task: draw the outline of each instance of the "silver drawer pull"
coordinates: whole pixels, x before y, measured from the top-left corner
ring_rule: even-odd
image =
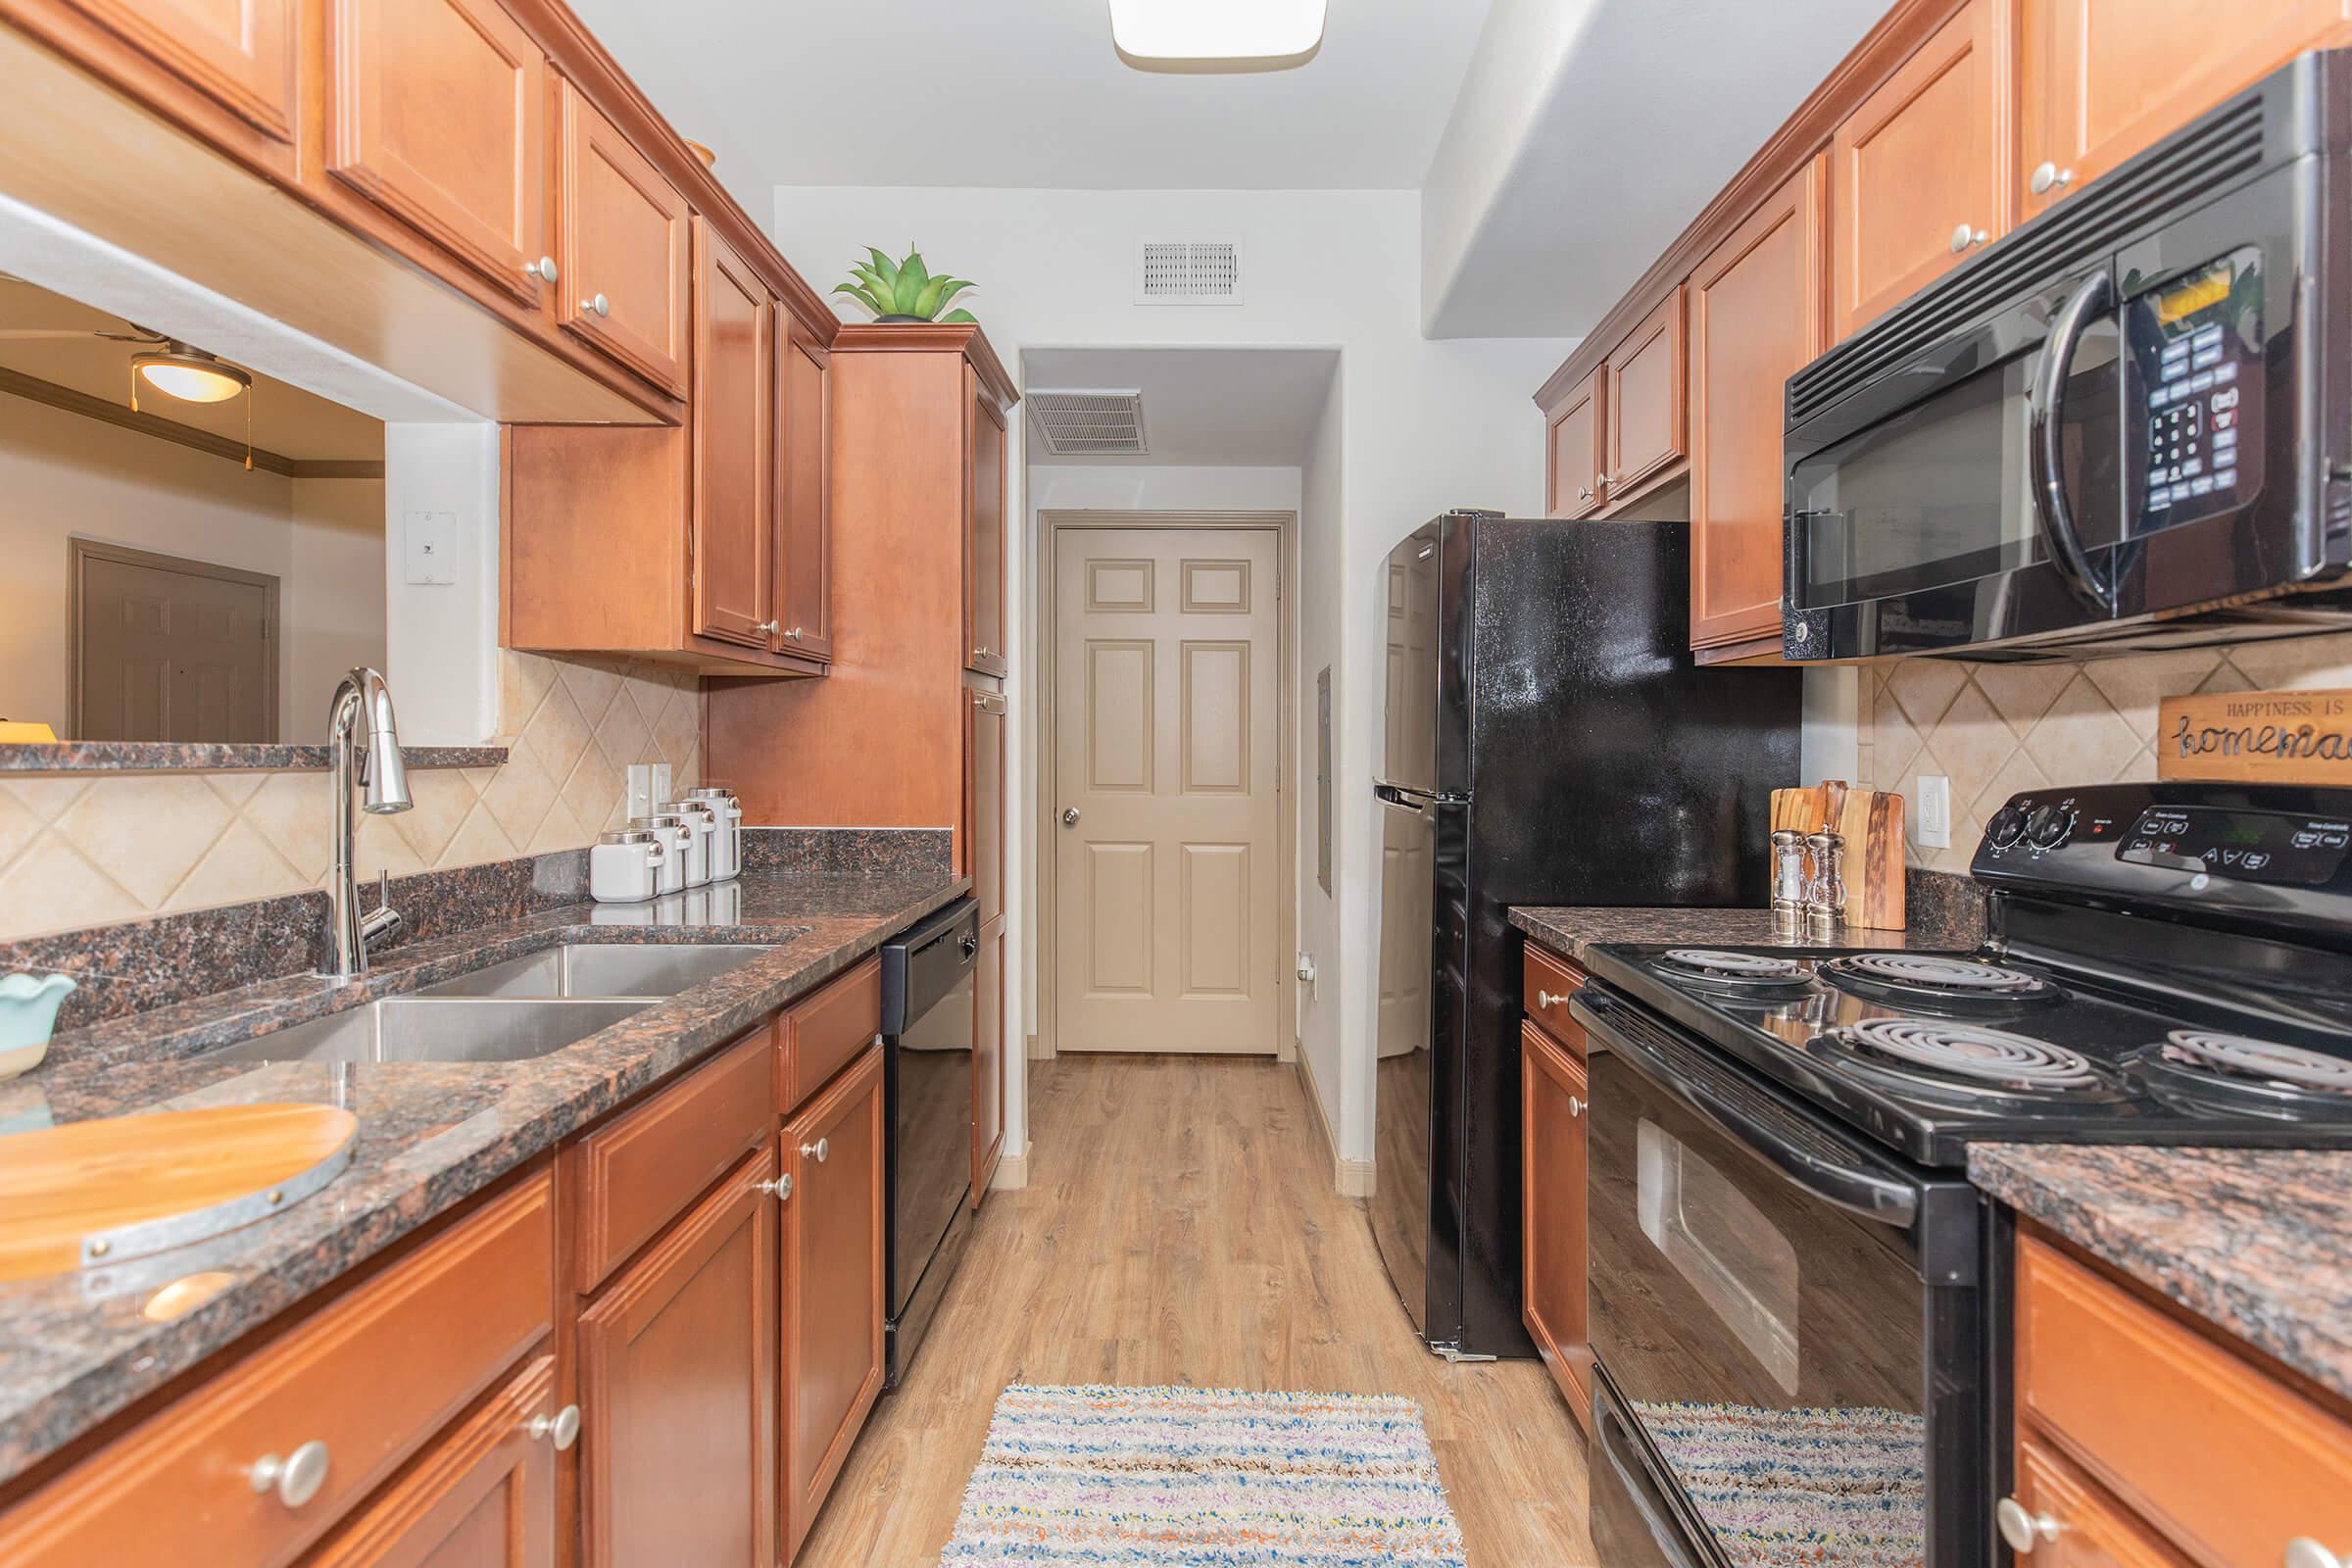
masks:
[[[610,304],[609,297],[601,292],[581,301],[582,312],[591,313],[602,318],[610,316]]]
[[[544,256],[535,262],[525,264],[523,270],[527,275],[549,283],[557,282],[559,274],[558,266],[553,256]]]
[[[775,1179],[755,1184],[757,1191],[776,1198],[780,1200],[787,1200],[792,1196],[793,1186],[793,1178],[787,1173]]]
[[[2002,1497],[1996,1505],[1995,1518],[2000,1537],[2019,1555],[2031,1555],[2039,1545],[2055,1541],[2065,1528],[2048,1514],[2031,1514],[2015,1497]]]
[[[1546,1009],[1567,1004],[1571,1000],[1568,995],[1556,995],[1539,989],[1537,1001],[1540,1009]]]
[[[1573,1095],[1569,1097],[1569,1107],[1572,1118],[1582,1116],[1588,1107],[1588,1102]]]
[[[581,1413],[578,1405],[572,1402],[551,1417],[547,1415],[535,1416],[524,1425],[525,1435],[534,1441],[551,1440],[559,1451],[569,1449],[577,1438],[581,1422]]]
[[[312,1500],[322,1487],[329,1469],[329,1451],[324,1442],[314,1440],[301,1445],[286,1458],[270,1453],[254,1462],[246,1471],[253,1491],[258,1494],[275,1491],[281,1502],[288,1508],[300,1508]]]
[[[2284,1550],[2282,1568],[2345,1568],[2345,1559],[2311,1538],[2298,1538],[2289,1542]]]
[[[800,1147],[800,1152],[805,1156],[809,1157],[820,1163],[826,1162],[829,1154],[829,1139],[821,1138],[813,1145],[805,1145]]]

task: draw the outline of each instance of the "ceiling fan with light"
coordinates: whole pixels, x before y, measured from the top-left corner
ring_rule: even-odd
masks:
[[[106,340],[143,346],[130,360],[130,409],[139,413],[141,385],[183,402],[212,405],[246,395],[246,470],[252,470],[252,374],[185,342],[133,324],[128,332],[85,328],[0,328],[0,341]]]

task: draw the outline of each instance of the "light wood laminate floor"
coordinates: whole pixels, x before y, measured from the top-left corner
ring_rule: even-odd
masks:
[[[960,1271],[903,1390],[882,1398],[805,1546],[797,1568],[929,1568],[948,1540],[996,1397],[1007,1383],[1161,1385],[1399,1394],[1419,1401],[1473,1568],[1595,1564],[1585,1529],[1587,1475],[1582,1444],[1565,1405],[1536,1361],[1448,1366],[1418,1344],[1378,1261],[1360,1205],[1336,1196],[1295,1068],[1259,1059],[1075,1055],[1031,1065],[1032,1183],[1026,1191],[990,1195]]]

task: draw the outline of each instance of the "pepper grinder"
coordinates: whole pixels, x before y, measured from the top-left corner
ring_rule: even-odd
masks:
[[[1819,942],[1834,940],[1842,922],[1846,892],[1842,868],[1844,842],[1841,834],[1820,830],[1804,838],[1807,876],[1804,920],[1808,940]]]
[[[1809,887],[1808,858],[1805,847],[1806,835],[1793,829],[1777,829],[1771,833],[1771,907],[1776,940],[1794,941],[1803,935]]]

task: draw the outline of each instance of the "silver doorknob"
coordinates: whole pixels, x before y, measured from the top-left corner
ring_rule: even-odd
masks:
[[[1587,1102],[1575,1096],[1569,1096],[1569,1107],[1572,1118],[1581,1116],[1587,1108]]]
[[[2029,189],[2035,195],[2045,194],[2054,189],[2062,190],[2071,183],[2076,175],[2071,169],[2062,169],[2052,162],[2044,161],[2034,169],[2029,177]]]
[[[1949,248],[1955,254],[1965,251],[1974,245],[1984,244],[1988,238],[1988,231],[1963,223],[1955,227],[1950,237]]]
[[[544,256],[535,262],[525,264],[523,270],[526,274],[550,283],[557,281],[559,274],[557,263],[552,256]]]
[[[829,1154],[829,1139],[821,1138],[813,1145],[805,1145],[800,1147],[800,1152],[805,1156],[809,1157],[820,1163],[826,1162]]]
[[[1075,826],[1081,819],[1080,810],[1074,807],[1069,807],[1061,814],[1062,825],[1069,826]]]
[[[302,1445],[285,1458],[270,1453],[252,1463],[247,1472],[252,1490],[258,1494],[274,1490],[284,1506],[298,1509],[313,1499],[322,1487],[329,1469],[329,1452],[325,1443],[315,1440]]]
[[[765,1195],[775,1197],[780,1200],[790,1199],[793,1191],[793,1178],[787,1173],[775,1179],[755,1184],[756,1190]]]
[[[581,1421],[580,1407],[572,1402],[552,1416],[538,1415],[524,1424],[525,1436],[535,1441],[550,1440],[559,1451],[567,1450],[577,1439]]]
[[[2310,1538],[2298,1538],[2288,1543],[2284,1550],[2282,1568],[2345,1568],[2345,1558]]]
[[[1996,1505],[1995,1518],[2000,1536],[2013,1551],[2022,1555],[2031,1554],[2041,1544],[2055,1541],[2064,1528],[2048,1514],[2033,1515],[2014,1497],[2002,1497]]]
[[[581,302],[581,309],[602,318],[610,316],[610,302],[608,296],[601,292]]]

